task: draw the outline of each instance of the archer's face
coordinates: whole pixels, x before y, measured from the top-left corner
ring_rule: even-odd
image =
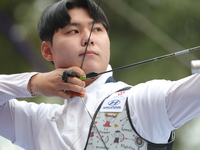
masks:
[[[83,8],[75,8],[68,11],[71,18],[70,24],[63,28],[58,30],[53,37],[53,41],[51,46],[52,60],[57,68],[66,68],[74,66],[80,67],[84,54],[86,48],[86,44],[85,44],[88,40],[92,26],[93,20],[89,15],[88,11]],[[84,70],[86,74],[92,72],[96,72],[98,73],[106,70],[110,57],[110,43],[109,38],[107,32],[104,27],[101,23],[95,23],[93,28],[84,62],[83,66],[83,70]]]

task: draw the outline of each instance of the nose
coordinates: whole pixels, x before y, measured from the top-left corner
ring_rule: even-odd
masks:
[[[92,46],[94,43],[94,42],[90,40],[89,42],[87,41],[83,43],[83,46],[86,46],[91,44]]]
[[[85,33],[81,43],[83,45],[81,46],[94,45],[94,41],[92,35],[93,34],[88,32],[86,35]]]

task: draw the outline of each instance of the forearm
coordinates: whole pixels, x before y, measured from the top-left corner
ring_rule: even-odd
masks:
[[[28,90],[27,91],[27,87],[30,77],[37,73],[34,72],[32,73],[25,73],[9,75],[0,75],[0,106],[4,104],[7,101],[14,98],[25,97],[31,97],[31,96]]]
[[[27,97],[31,97],[40,94],[49,97],[60,97],[66,99],[67,99],[73,96],[67,91],[72,91],[76,93],[79,93],[84,94],[85,92],[85,82],[76,77],[68,77],[68,82],[63,82],[62,77],[58,74],[62,74],[64,70],[68,69],[69,70],[74,71],[78,74],[76,75],[81,77],[86,75],[85,74],[80,68],[76,67],[70,67],[72,68],[61,69],[57,69],[50,72],[42,73],[35,73],[37,72],[29,73],[25,73],[9,75],[0,75],[0,106],[4,104],[7,101],[14,98]]]

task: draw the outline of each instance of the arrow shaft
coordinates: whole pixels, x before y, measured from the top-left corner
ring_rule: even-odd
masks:
[[[155,61],[157,61],[163,59],[172,57],[184,54],[190,52],[197,50],[200,50],[200,46],[198,46],[196,47],[180,51],[173,53],[172,53],[165,55],[153,58],[146,60],[131,64],[117,68],[103,72],[99,73],[97,73],[97,75],[101,75],[102,74],[116,71],[132,67],[137,66],[148,63]]]

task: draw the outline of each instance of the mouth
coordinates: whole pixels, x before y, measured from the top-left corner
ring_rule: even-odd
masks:
[[[79,56],[83,56],[86,55],[87,56],[98,55],[95,51],[89,50],[87,50],[86,53],[84,52],[79,55]]]

